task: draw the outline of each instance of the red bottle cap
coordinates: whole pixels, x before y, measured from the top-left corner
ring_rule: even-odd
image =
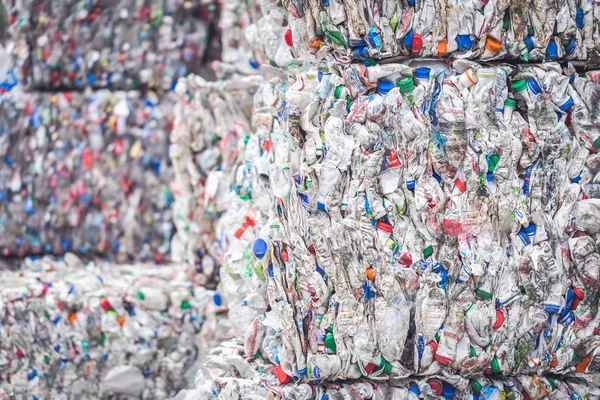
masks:
[[[274,370],[275,374],[277,378],[281,384],[286,384],[292,381],[292,378],[285,373],[281,367],[281,365],[277,365]]]
[[[412,49],[411,47],[412,53],[413,53],[417,54],[421,52],[423,45],[423,41],[421,37],[418,33],[414,33],[412,44]]]
[[[500,328],[503,324],[505,320],[505,316],[504,315],[500,310],[496,310],[496,320],[493,326],[493,329],[496,330]]]
[[[291,47],[293,46],[292,33],[291,29],[288,28],[285,33],[284,36],[285,41],[287,45]]]

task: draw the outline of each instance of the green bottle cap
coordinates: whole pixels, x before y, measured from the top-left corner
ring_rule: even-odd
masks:
[[[392,370],[392,365],[388,362],[386,362],[383,368],[384,368],[384,372],[387,374],[390,374]]]
[[[139,299],[144,300],[145,298],[144,293],[140,290],[138,290],[137,293]]]
[[[512,88],[518,93],[520,93],[527,89],[527,84],[525,80],[523,79],[519,79],[521,80],[513,81],[512,84]]]
[[[181,309],[188,310],[186,309],[191,309],[191,306],[188,300],[183,300],[185,301],[182,301],[181,305]]]
[[[324,340],[325,345],[327,349],[333,352],[337,351],[336,350],[336,345],[334,337],[335,336],[331,333],[327,333]]]
[[[334,93],[334,97],[337,99],[339,99],[341,95],[341,93],[343,86],[341,85],[339,85],[335,87]]]
[[[408,77],[405,77],[401,78],[396,81],[396,85],[400,88],[400,93],[405,94],[411,92],[414,88],[414,81],[412,77],[412,76]]]
[[[510,107],[515,108],[517,104],[517,102],[516,100],[511,98],[507,98],[505,102],[504,101],[504,106],[506,107]]]
[[[600,148],[600,136],[594,140],[593,144],[595,148]]]
[[[470,357],[476,357],[477,355],[476,350],[472,347],[470,347]]]
[[[482,385],[477,381],[475,380],[471,380],[470,383],[470,385],[473,391],[477,394],[479,394],[480,393],[482,389]]]
[[[432,255],[433,253],[433,248],[432,246],[428,246],[423,250],[424,258],[426,258]]]
[[[477,297],[487,300],[489,300],[491,297],[490,293],[485,291],[481,289],[476,289],[475,293]]]
[[[499,362],[496,357],[495,355],[491,362],[491,366],[493,371],[497,373],[501,371]]]

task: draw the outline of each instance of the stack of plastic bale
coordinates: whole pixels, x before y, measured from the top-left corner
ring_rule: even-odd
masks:
[[[357,398],[408,398],[433,398],[518,396],[531,399],[597,396],[600,338],[598,254],[595,247],[598,233],[597,159],[600,130],[594,122],[600,112],[595,98],[600,94],[600,73],[593,71],[581,75],[559,65],[490,67],[467,61],[456,61],[451,68],[442,63],[391,64],[366,67],[362,64],[312,68],[297,76],[287,90],[273,80],[278,96],[256,96],[253,119],[257,134],[248,140],[241,165],[250,166],[246,181],[253,183],[248,200],[260,232],[252,247],[256,262],[243,287],[253,287],[239,305],[229,305],[230,319],[241,325],[255,316],[244,334],[214,350],[196,379],[197,389],[180,393],[180,398],[249,398],[266,395],[287,398],[321,398],[322,394],[351,393]],[[260,115],[270,108],[270,123],[259,130]],[[244,243],[231,242],[229,253],[241,252]],[[223,279],[221,292],[235,286]],[[400,387],[391,388],[380,381],[389,381]],[[268,207],[262,200],[273,199]]]
[[[244,285],[252,290],[237,307],[246,308],[245,317],[256,316],[244,333],[214,351],[196,381],[198,389],[179,394],[181,398],[249,398],[271,396],[289,398],[321,398],[322,394],[352,398],[519,397],[526,398],[598,396],[596,381],[600,364],[599,267],[596,246],[598,231],[598,171],[600,74],[595,71],[579,74],[572,68],[553,63],[534,66],[490,66],[468,61],[411,63],[358,63],[324,46],[309,69],[278,86],[279,100],[271,107],[270,124],[244,151],[246,174],[255,167],[261,180],[251,186],[250,206],[265,214],[254,220],[259,234],[253,245],[255,275]],[[264,100],[256,95],[253,123],[258,123]],[[231,321],[244,322],[233,306],[229,306]],[[262,199],[272,198],[270,206],[263,209]],[[390,388],[380,381],[389,381],[398,388]],[[237,246],[227,251],[241,252]]]
[[[290,29],[295,43],[308,53],[328,53],[341,60],[349,58],[363,60],[371,58],[378,59],[400,56],[411,57],[446,57],[488,60],[499,59],[519,59],[524,61],[581,60],[598,59],[598,31],[600,24],[596,4],[589,2],[551,2],[534,0],[520,1],[489,1],[479,0],[462,2],[451,0],[438,1],[430,0],[418,1],[410,0],[401,2],[390,0],[371,2],[364,0],[284,0],[284,5],[288,12]]]
[[[162,103],[155,92],[113,92],[106,90],[96,91],[49,93],[24,93],[17,88],[2,95],[0,107],[1,153],[2,161],[0,191],[0,205],[2,225],[0,246],[3,256],[24,256],[30,254],[61,254],[71,251],[88,256],[99,255],[110,256],[122,262],[131,259],[163,261],[169,254],[172,231],[171,210],[172,198],[169,187],[172,175],[168,154],[168,136],[172,122],[172,100],[164,96]]]
[[[261,83],[265,83],[265,70],[274,76],[286,76],[279,68],[262,64],[271,61],[294,68],[298,65],[290,47],[284,42],[285,24],[285,14],[281,6],[267,2],[245,2],[238,4],[224,5],[219,23],[223,32],[223,61],[214,62],[212,66],[219,79],[217,83],[207,82],[199,77],[191,75],[186,79],[181,79],[176,91],[180,101],[175,108],[175,120],[170,151],[176,177],[174,185],[174,220],[176,231],[173,239],[172,256],[175,261],[187,263],[194,278],[201,284],[214,286],[218,281],[218,270],[222,264],[224,252],[230,245],[222,240],[226,229],[218,230],[215,235],[216,224],[229,207],[229,191],[232,187],[243,198],[244,194],[240,188],[229,183],[231,172],[243,171],[239,168],[240,139],[247,141],[251,136],[252,97]],[[239,224],[243,231],[253,222],[242,220]],[[247,27],[247,31],[237,30],[240,26]],[[225,221],[232,215],[229,211]],[[259,28],[266,32],[258,33]]]
[[[214,0],[191,1],[155,0],[146,2],[128,1],[84,1],[76,0],[64,1],[47,0],[43,1],[25,1],[23,6],[30,10],[30,29],[26,35],[31,47],[31,66],[27,74],[27,84],[34,88],[78,88],[82,87],[132,89],[143,87],[164,90],[172,89],[178,78],[194,71],[201,65],[209,40],[209,24],[218,12]]]
[[[0,189],[0,250],[2,255],[23,257],[28,254],[63,254],[70,251],[86,256],[112,257],[117,261],[140,260],[169,261],[172,230],[171,213],[172,197],[169,186],[173,176],[168,155],[168,136],[172,127],[172,112],[175,96],[171,91],[179,77],[201,68],[209,42],[210,26],[218,10],[213,0],[198,2],[87,2],[27,1],[6,3],[0,11],[0,33],[4,41],[0,50],[0,96],[0,153],[5,166],[0,173],[4,179]]]
[[[20,274],[2,272],[3,287],[0,293],[0,310],[3,322],[0,331],[2,346],[0,353],[0,396],[11,398],[63,399],[122,398],[166,399],[187,385],[184,375],[196,359],[199,344],[197,336],[201,329],[205,316],[215,311],[211,292],[201,287],[193,287],[181,269],[140,265],[116,267],[105,263],[84,265],[75,255],[68,254],[64,263],[45,258],[35,260],[26,259]]]

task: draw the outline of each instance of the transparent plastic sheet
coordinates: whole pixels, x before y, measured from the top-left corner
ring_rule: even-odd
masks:
[[[599,373],[600,330],[597,237],[597,157],[600,134],[597,124],[600,75],[595,71],[579,74],[558,64],[488,66],[458,59],[452,64],[414,61],[414,65],[319,64],[287,81],[266,81],[279,93],[265,114],[257,91],[252,119],[254,133],[238,151],[249,188],[249,207],[262,211],[255,220],[258,235],[252,247],[256,263],[242,287],[252,289],[238,305],[228,304],[230,319],[242,325],[240,316],[256,316],[233,345],[236,360],[224,356],[231,350],[216,350],[208,372],[223,399],[265,394],[272,381],[276,397],[300,384],[365,379],[391,381],[417,378],[419,387],[431,377],[472,380],[567,376],[591,379]],[[197,380],[198,392],[189,391],[189,398],[203,398],[201,385],[210,381],[207,377]],[[228,253],[241,253],[244,247],[231,240]],[[221,292],[237,287],[223,278]],[[544,398],[534,391],[530,398]],[[238,225],[228,224],[232,234]]]
[[[597,4],[590,2],[573,2],[563,1],[551,2],[535,0],[519,1],[498,1],[476,0],[459,2],[452,0],[437,1],[433,0],[381,1],[355,0],[285,0],[284,5],[289,17],[290,34],[297,51],[322,57],[351,58],[357,60],[380,59],[398,56],[415,57],[445,57],[488,60],[505,60],[509,59],[526,61],[581,60],[597,59],[599,22]]]
[[[146,87],[158,90],[171,90],[178,79],[201,66],[210,39],[211,21],[219,14],[215,2],[211,0],[198,2],[163,0],[144,2],[130,0],[126,1],[36,1],[28,0],[6,2],[9,31],[25,27],[20,34],[12,36],[20,43],[26,39],[28,48],[26,62],[19,56],[21,72],[27,87],[31,89],[98,88],[135,89]]]
[[[111,92],[107,90],[95,91],[51,93],[26,93],[18,86],[1,96],[0,111],[0,155],[2,160],[0,194],[0,252],[6,257],[73,252],[86,256],[103,255],[124,263],[132,259],[161,262],[168,260],[173,226],[171,219],[172,194],[169,185],[174,176],[168,157],[168,137],[172,122],[173,93],[160,98],[152,91]]]
[[[0,292],[0,307],[3,323],[0,327],[2,346],[0,353],[0,395],[9,398],[70,399],[127,398],[166,399],[187,386],[185,375],[200,352],[205,352],[213,334],[211,319],[221,309],[215,304],[213,292],[204,288],[192,286],[181,268],[161,267],[140,264],[119,266],[104,263],[84,265],[74,254],[66,254],[64,263],[47,258],[25,260],[19,273],[1,271],[3,286]]]

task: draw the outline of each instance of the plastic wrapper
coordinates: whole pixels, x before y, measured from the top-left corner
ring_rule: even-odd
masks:
[[[175,85],[178,78],[198,69],[203,62],[213,28],[211,24],[218,14],[216,5],[214,1],[130,1],[31,1],[8,2],[5,7],[8,15],[8,28],[26,26],[22,34],[13,36],[18,44],[25,39],[29,48],[27,61],[21,64],[23,78],[30,89],[74,89],[86,87],[102,88],[135,89],[146,87],[158,90],[169,90]]]
[[[0,251],[4,257],[74,252],[84,256],[107,256],[121,262],[134,259],[162,262],[168,260],[173,226],[171,219],[172,196],[169,185],[173,177],[168,155],[168,136],[172,123],[172,94],[160,98],[153,92],[124,92],[96,91],[49,93],[24,93],[17,87],[2,96],[0,106],[0,153],[2,161],[0,191]]]
[[[574,60],[584,60],[597,59],[598,27],[596,4],[561,1],[553,2],[531,0],[525,1],[495,1],[479,0],[462,2],[452,1],[416,0],[398,1],[388,0],[378,1],[356,0],[287,0],[283,2],[289,17],[290,36],[299,52],[327,57],[334,56],[341,61],[350,58],[372,64],[372,60],[397,56],[414,57],[446,57],[487,60],[498,59],[517,59],[525,61],[550,61],[559,59]]]
[[[595,122],[598,115],[599,75],[594,71],[579,74],[558,64],[489,66],[460,60],[453,63],[417,62],[412,65],[320,64],[288,80],[268,79],[255,94],[251,136],[239,147],[238,176],[245,184],[231,183],[232,199],[242,190],[256,225],[242,233],[241,240],[220,242],[242,261],[222,265],[219,291],[228,305],[230,320],[247,327],[239,338],[247,358],[255,358],[283,384],[331,382],[362,379],[385,380],[421,379],[419,385],[436,376],[476,379],[541,375],[596,376],[599,366],[598,281],[596,163],[600,133]],[[230,375],[231,364],[239,372],[239,365],[215,354],[215,375],[246,378],[242,373]],[[246,213],[230,205],[231,219],[225,239],[235,234]],[[251,259],[246,259],[245,233],[254,239]]]
[[[77,257],[70,253],[65,256],[65,263],[47,259],[26,259],[19,272],[1,272],[3,284],[0,297],[0,307],[3,322],[0,331],[2,346],[0,353],[0,395],[9,398],[67,399],[127,398],[164,399],[173,396],[178,390],[187,386],[186,374],[205,344],[203,335],[207,334],[208,320],[219,310],[212,292],[200,287],[192,287],[181,268],[157,267],[142,265],[83,264]]]

